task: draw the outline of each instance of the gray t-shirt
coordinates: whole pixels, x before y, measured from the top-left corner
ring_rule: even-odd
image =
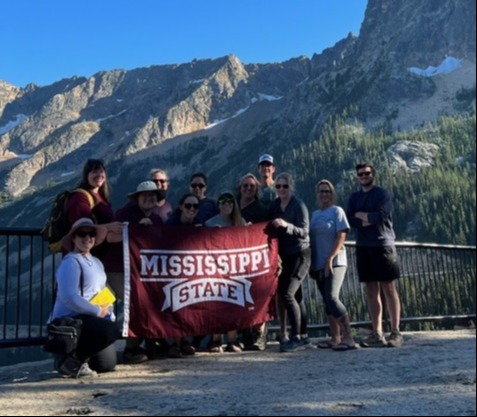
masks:
[[[313,212],[310,225],[310,240],[312,252],[312,270],[319,270],[324,269],[328,256],[332,251],[337,237],[337,233],[343,231],[349,231],[350,227],[345,212],[341,207],[336,206],[332,206],[324,210],[317,210]],[[333,262],[333,266],[347,266],[346,250],[344,246],[335,258]]]
[[[223,220],[220,216],[221,215],[217,215],[212,218],[206,221],[205,224],[206,227],[218,227],[216,226],[223,227],[228,227],[232,226],[232,223],[228,221]],[[242,225],[246,224],[245,220],[242,217]]]

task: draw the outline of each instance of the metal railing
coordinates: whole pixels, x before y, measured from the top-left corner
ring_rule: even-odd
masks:
[[[52,307],[54,280],[54,273],[62,255],[52,256],[41,236],[39,229],[25,228],[0,228],[0,348],[9,347],[41,345],[44,341],[46,334],[46,323]],[[407,243],[396,243],[402,275],[398,285],[402,303],[402,322],[425,321],[465,318],[475,318],[476,304],[476,247]],[[365,293],[357,277],[354,243],[347,241],[349,269],[342,291],[342,300],[349,309],[352,320],[355,325],[367,323],[369,318]],[[323,303],[314,281],[307,278],[304,285],[310,328],[327,328]]]

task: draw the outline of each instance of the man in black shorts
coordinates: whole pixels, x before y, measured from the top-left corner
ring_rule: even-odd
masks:
[[[402,336],[399,330],[401,309],[400,301],[395,282],[400,277],[400,273],[395,246],[395,234],[393,229],[392,212],[393,205],[391,194],[385,189],[374,185],[376,172],[373,166],[367,162],[356,166],[357,177],[362,190],[352,194],[349,201],[347,214],[350,225],[357,229],[356,254],[359,280],[365,284],[373,330],[372,334],[360,344],[364,347],[401,347],[403,342]],[[383,335],[382,326],[383,311],[381,296],[381,288],[383,292],[391,322],[392,332],[387,342]]]

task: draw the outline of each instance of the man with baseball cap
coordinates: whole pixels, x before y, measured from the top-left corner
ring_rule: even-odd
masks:
[[[273,176],[275,172],[274,157],[268,154],[263,154],[259,159],[258,165],[258,169],[260,176],[260,182],[262,186],[262,196],[260,200],[264,206],[268,208],[273,200],[277,197],[274,186],[274,181]]]

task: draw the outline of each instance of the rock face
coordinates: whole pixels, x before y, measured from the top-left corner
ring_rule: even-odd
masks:
[[[387,152],[388,156],[391,161],[391,167],[396,171],[404,170],[415,173],[420,172],[422,168],[431,166],[435,157],[439,151],[439,146],[435,144],[431,143],[400,141],[390,147]]]
[[[77,77],[66,79],[45,87],[31,85],[21,89],[0,81],[0,191],[13,196],[68,179],[69,175],[76,175],[87,157],[103,158],[110,164],[115,161],[122,165],[155,155],[182,152],[176,145],[189,141],[196,143],[198,138],[207,138],[200,146],[190,145],[187,150],[196,149],[183,166],[189,166],[191,161],[205,171],[237,156],[241,145],[250,140],[257,141],[257,150],[273,147],[281,152],[317,136],[326,120],[335,114],[349,116],[369,128],[385,125],[392,129],[411,126],[433,119],[441,111],[452,112],[457,88],[475,89],[475,3],[465,0],[370,0],[359,36],[352,34],[321,54],[309,58],[296,58],[283,63],[245,65],[234,55],[212,60],[197,60],[186,64],[101,72],[89,78]],[[451,77],[440,75],[439,80],[414,74],[407,68],[439,65],[447,55],[464,61],[463,69],[455,70]],[[237,161],[237,172],[250,169],[243,159]],[[430,108],[436,109],[432,114],[415,110]],[[166,168],[181,172],[176,163]]]

